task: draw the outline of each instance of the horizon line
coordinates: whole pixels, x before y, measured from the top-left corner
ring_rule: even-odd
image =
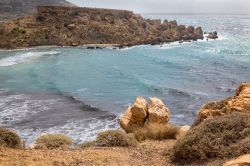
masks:
[[[165,14],[170,15],[250,15],[250,13],[218,13],[202,12],[194,12],[196,13],[188,12],[182,12],[184,13],[180,12],[140,12],[141,14],[145,14],[160,15],[167,15]]]

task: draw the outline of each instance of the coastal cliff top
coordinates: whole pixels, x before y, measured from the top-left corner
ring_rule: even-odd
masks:
[[[20,18],[13,20],[0,23],[0,48],[10,49],[31,47],[36,46],[82,46],[92,44],[118,45],[119,47],[123,47],[147,44],[155,45],[177,41],[195,41],[199,39],[204,39],[202,27],[179,25],[176,20],[171,21],[156,19],[147,19],[138,14],[134,14],[132,11],[111,9],[58,6],[48,6],[38,5],[36,13],[30,16]]]

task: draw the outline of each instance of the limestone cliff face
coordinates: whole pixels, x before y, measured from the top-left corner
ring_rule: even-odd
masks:
[[[53,6],[38,6],[37,13],[31,16],[3,23],[0,23],[0,48],[15,48],[35,46],[46,45],[75,46],[90,44],[112,44],[124,46],[129,46],[143,44],[160,44],[165,42],[169,42],[185,40],[192,40],[203,39],[203,32],[201,27],[186,26],[182,25],[178,25],[176,21],[166,21],[145,19],[139,15],[135,14],[131,11],[106,9],[88,8]]]
[[[1,0],[0,3],[0,21],[2,20],[6,20],[16,18],[22,16],[33,14],[36,10],[36,7],[39,5],[49,5],[68,6],[72,6],[74,5],[70,3],[65,0]]]
[[[213,118],[219,116],[223,116],[231,113],[237,111],[235,112],[240,112],[242,113],[250,116],[250,82],[246,83],[244,83],[239,86],[236,91],[236,95],[228,98],[224,100],[219,101],[215,101],[207,103],[204,105],[203,105],[198,114],[198,117],[194,125],[196,125],[207,119]]]

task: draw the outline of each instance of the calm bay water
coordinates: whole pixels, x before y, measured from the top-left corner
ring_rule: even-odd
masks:
[[[0,51],[0,126],[8,127],[14,129],[29,143],[33,142],[34,138],[42,132],[70,134],[78,142],[89,139],[93,139],[97,131],[116,128],[118,127],[117,119],[126,109],[128,105],[132,103],[136,96],[151,97],[160,97],[172,111],[171,122],[182,125],[192,123],[198,110],[205,102],[224,98],[233,94],[238,84],[250,80],[250,16],[246,15],[185,15],[144,15],[149,18],[176,19],[180,24],[202,26],[205,31],[219,31],[219,40],[200,41],[180,44],[179,43],[165,44],[161,46],[140,46],[119,50],[108,49],[96,50],[89,50],[81,48],[41,48],[21,50]]]

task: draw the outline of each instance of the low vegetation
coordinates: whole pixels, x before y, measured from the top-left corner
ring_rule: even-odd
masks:
[[[108,131],[102,132],[97,135],[96,142],[96,146],[111,147],[123,147],[136,146],[137,144],[137,142],[134,136],[135,135],[130,134],[126,134],[125,132],[118,130],[112,130]]]
[[[0,147],[18,148],[22,147],[21,146],[21,140],[19,136],[14,132],[8,129],[2,128],[0,128]]]
[[[135,132],[135,137],[137,140],[137,141],[141,142],[147,139],[157,140],[170,139],[175,139],[177,134],[178,134],[179,130],[179,128],[177,126],[164,124],[150,124],[148,125],[147,125],[143,128],[140,129]]]
[[[217,117],[212,119],[206,120],[197,126],[190,129],[186,135],[175,144],[170,153],[171,157],[173,161],[185,161],[204,160],[220,158],[230,158],[239,156],[245,154],[250,153],[250,129],[249,116],[238,113],[233,113],[221,117]]]
[[[18,28],[13,28],[11,31],[12,34],[25,34],[26,32],[26,30]]]
[[[81,143],[78,147],[78,148],[83,149],[92,147],[96,146],[96,142],[94,141],[88,141]]]
[[[73,145],[74,141],[69,137],[65,135],[61,134],[46,134],[41,136],[36,140],[36,144],[35,149],[68,149]]]

